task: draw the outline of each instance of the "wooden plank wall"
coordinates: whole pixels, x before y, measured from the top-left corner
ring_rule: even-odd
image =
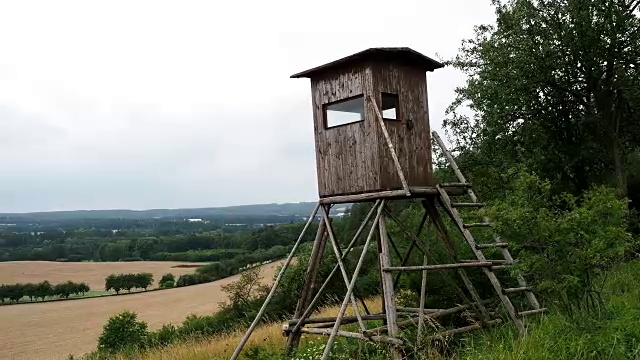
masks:
[[[393,64],[374,64],[372,68],[374,93],[377,103],[381,105],[381,92],[391,93],[399,96],[400,110],[399,108],[400,121],[384,121],[395,148],[405,177],[410,186],[427,186],[434,185],[432,174],[431,143],[425,70]],[[379,162],[378,190],[401,189],[402,185],[389,150],[384,141],[379,141],[377,145]],[[406,125],[410,116],[413,124],[412,130]],[[383,135],[378,127],[379,137]]]
[[[317,79],[312,80],[312,89],[318,184],[320,197],[335,195],[358,193],[370,191],[377,187],[378,170],[377,147],[377,130],[370,114],[365,112],[366,121],[339,126],[328,129],[324,128],[323,104],[329,103],[358,95],[365,95],[371,92],[371,81],[366,79],[371,76],[365,65],[345,72],[329,74]]]

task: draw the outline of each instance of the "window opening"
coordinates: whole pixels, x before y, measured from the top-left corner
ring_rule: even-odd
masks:
[[[327,128],[330,128],[357,122],[364,121],[364,96],[359,96],[327,104],[325,104],[325,123]]]
[[[399,100],[397,94],[382,93],[382,115],[383,119],[388,120],[400,120],[399,113]]]

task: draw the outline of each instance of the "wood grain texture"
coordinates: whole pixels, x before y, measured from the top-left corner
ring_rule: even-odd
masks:
[[[428,113],[425,70],[418,67],[377,62],[364,62],[354,67],[325,73],[311,79],[315,142],[319,194],[321,198],[339,195],[361,194],[389,190],[402,189],[403,185],[381,128],[377,122],[376,113],[372,106],[365,106],[365,121],[343,125],[326,129],[325,123],[324,105],[356,96],[361,95],[365,98],[370,95],[378,105],[382,103],[382,92],[399,95],[398,121],[385,120],[385,124],[397,153],[398,159],[409,186],[432,186],[431,141]]]

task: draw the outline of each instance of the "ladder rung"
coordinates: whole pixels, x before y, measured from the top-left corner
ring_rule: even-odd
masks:
[[[471,183],[461,183],[457,182],[459,183],[442,183],[438,185],[441,187],[464,187],[469,188],[471,187]]]
[[[468,224],[463,224],[464,228],[481,227],[490,227],[491,225],[491,223],[470,223]]]
[[[474,262],[469,262],[446,264],[431,265],[419,266],[411,266],[389,267],[383,268],[383,271],[409,271],[432,270],[439,270],[459,268],[468,267],[491,267],[494,263],[487,261],[476,261]]]
[[[486,205],[483,203],[451,203],[451,206],[455,208],[464,207],[483,207]]]
[[[531,310],[520,312],[517,314],[522,317],[525,316],[532,315],[544,312],[548,309],[545,308],[541,308],[539,309]]]
[[[511,288],[506,288],[502,291],[506,294],[510,294],[528,291],[532,291],[532,288],[527,286],[523,287]]]
[[[502,243],[494,243],[480,244],[476,244],[476,249],[483,249],[501,247],[508,247],[508,243],[500,242]]]
[[[486,262],[490,262],[495,265],[502,264],[513,264],[506,260],[496,259],[486,259],[481,261]],[[464,260],[460,260],[460,262],[464,263],[468,263],[477,262],[480,260],[470,260],[462,259]]]
[[[509,268],[509,267],[514,264],[511,263],[505,263],[507,264],[500,265],[496,265],[491,267],[492,270],[500,270]]]

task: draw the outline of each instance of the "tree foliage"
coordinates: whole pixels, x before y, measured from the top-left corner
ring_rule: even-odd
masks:
[[[132,289],[137,288],[146,290],[153,282],[153,275],[150,273],[139,273],[137,274],[112,274],[108,276],[105,280],[105,288],[107,291],[112,290],[116,291],[117,294],[124,289],[130,292]]]
[[[457,89],[457,98],[449,108],[444,125],[459,150],[465,152],[464,158],[477,176],[492,177],[483,170],[488,168],[493,174],[502,172],[518,163],[548,179],[560,190],[576,193],[586,190],[593,184],[612,184],[622,194],[627,194],[628,160],[640,143],[640,22],[636,2],[617,0],[511,0],[506,2],[494,1],[497,19],[496,26],[484,25],[475,27],[475,37],[464,41],[459,55],[447,63],[469,76],[466,85]]]
[[[69,281],[51,286],[52,285],[46,280],[40,283],[30,283],[4,284],[0,285],[0,302],[2,302],[6,299],[13,302],[17,302],[24,297],[29,297],[31,302],[38,299],[44,301],[47,297],[56,298],[54,297],[67,299],[72,295],[78,295],[82,296],[91,289],[89,287],[86,283],[76,283]]]
[[[144,346],[148,335],[147,324],[143,321],[138,321],[136,313],[125,311],[109,318],[108,322],[104,325],[103,330],[98,340],[98,349],[105,352],[114,352],[129,348],[136,348]]]

